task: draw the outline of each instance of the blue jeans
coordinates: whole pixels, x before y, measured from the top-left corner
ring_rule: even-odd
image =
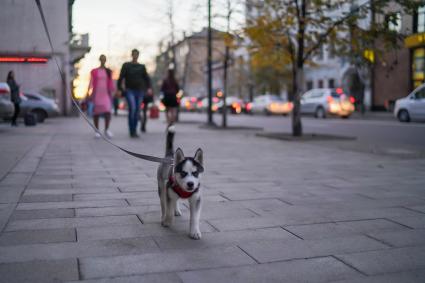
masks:
[[[128,123],[130,135],[133,135],[137,133],[137,126],[139,118],[139,114],[141,101],[142,101],[144,96],[144,92],[143,91],[133,90],[127,89],[125,92],[125,96],[127,101],[128,109]]]

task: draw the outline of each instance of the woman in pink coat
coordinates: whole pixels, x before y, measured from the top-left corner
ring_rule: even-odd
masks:
[[[88,95],[90,95],[90,99],[93,103],[94,107],[93,112],[93,118],[95,127],[99,130],[99,117],[103,116],[105,120],[105,130],[104,132],[106,137],[111,138],[113,135],[109,128],[111,118],[112,100],[113,94],[115,89],[114,84],[112,78],[112,74],[111,70],[105,67],[106,59],[106,55],[101,55],[99,59],[101,64],[98,68],[92,70],[88,92]],[[100,134],[96,132],[95,137],[99,139]]]

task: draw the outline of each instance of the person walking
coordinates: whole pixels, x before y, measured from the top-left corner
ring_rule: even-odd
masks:
[[[166,117],[168,125],[175,124],[177,117],[177,110],[179,105],[177,97],[177,93],[179,92],[180,88],[175,78],[174,74],[174,70],[170,69],[168,72],[167,78],[163,81],[161,88],[161,92],[163,93],[163,97],[162,101],[166,109]]]
[[[105,120],[105,128],[104,133],[107,138],[112,138],[113,136],[112,132],[109,129],[111,119],[112,101],[113,96],[115,87],[112,78],[112,71],[105,66],[106,60],[106,56],[102,54],[99,58],[100,63],[100,67],[96,68],[91,71],[91,75],[90,82],[87,95],[90,95],[89,98],[93,103],[93,119],[96,129],[99,129],[99,117],[103,116]],[[102,137],[97,131],[95,134],[96,139]],[[91,89],[91,95],[89,94]]]
[[[145,94],[152,96],[151,81],[146,69],[145,65],[138,63],[139,52],[136,48],[131,51],[132,61],[124,63],[122,66],[117,84],[118,88],[124,95],[127,101],[128,111],[128,124],[130,137],[134,138],[138,137],[137,128],[139,117],[141,100],[142,101]]]
[[[119,101],[120,103],[119,98],[116,94],[113,99],[113,106],[114,112],[114,116],[117,116],[118,115]]]
[[[146,126],[148,118],[147,112],[150,103],[153,103],[153,96],[151,95],[145,95],[143,99],[143,102],[142,115],[140,115],[141,125],[141,129],[140,127],[141,132],[146,132]]]
[[[20,86],[16,83],[15,79],[14,72],[10,70],[7,76],[7,84],[8,84],[11,91],[11,101],[13,102],[14,106],[14,113],[12,119],[11,125],[15,127],[18,126],[17,122],[17,118],[20,112],[20,106],[21,100],[19,92]]]

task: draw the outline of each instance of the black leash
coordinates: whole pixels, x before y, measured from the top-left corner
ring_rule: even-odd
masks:
[[[174,160],[167,158],[161,158],[153,156],[133,152],[122,147],[114,143],[108,139],[91,123],[89,119],[81,109],[78,103],[71,94],[70,96],[72,101],[82,116],[92,129],[101,136],[104,141],[124,152],[134,157],[145,160],[159,163],[172,164]],[[61,77],[62,81],[65,86],[67,85],[64,72],[63,71],[59,64],[56,56],[54,56],[55,52],[47,25],[44,14],[42,6],[40,0],[35,0],[43,23],[44,29],[48,39],[50,46],[52,54]],[[68,88],[65,88],[65,92],[67,93]]]

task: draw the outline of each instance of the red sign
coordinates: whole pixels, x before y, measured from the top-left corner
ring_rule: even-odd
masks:
[[[48,62],[48,58],[44,57],[34,57],[16,56],[0,56],[0,63],[39,63],[43,64]]]

